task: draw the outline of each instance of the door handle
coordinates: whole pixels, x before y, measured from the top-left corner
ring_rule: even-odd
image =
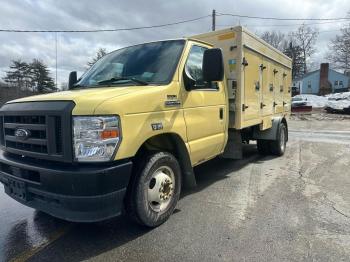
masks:
[[[224,111],[223,108],[220,108],[219,111],[219,117],[221,121],[223,119],[223,115]]]

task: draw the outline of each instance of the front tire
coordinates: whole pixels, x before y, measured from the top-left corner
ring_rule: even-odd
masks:
[[[181,170],[178,161],[172,154],[165,152],[158,152],[147,157],[145,163],[136,171],[130,194],[129,194],[127,202],[127,211],[131,218],[140,224],[150,227],[155,227],[160,225],[166,221],[174,211],[180,195],[181,189]]]

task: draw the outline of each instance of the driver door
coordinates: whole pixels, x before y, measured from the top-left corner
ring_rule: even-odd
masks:
[[[198,164],[219,154],[223,151],[225,139],[226,121],[226,99],[224,89],[222,82],[207,83],[203,81],[202,63],[204,51],[208,48],[198,45],[192,45],[183,72],[183,74],[189,74],[192,79],[196,82],[196,89],[189,90],[185,85],[185,81],[182,81],[182,98],[184,115],[187,131],[187,136],[191,153],[191,161],[193,165]],[[185,76],[182,75],[183,80]]]

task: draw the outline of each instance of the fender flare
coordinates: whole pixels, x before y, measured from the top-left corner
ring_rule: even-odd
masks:
[[[263,131],[259,130],[259,126],[255,126],[253,129],[253,133],[252,137],[253,139],[270,140],[276,140],[277,138],[279,127],[281,123],[285,124],[287,129],[287,142],[288,140],[288,127],[287,122],[284,116],[280,116],[276,117],[273,117],[272,120],[272,127]]]

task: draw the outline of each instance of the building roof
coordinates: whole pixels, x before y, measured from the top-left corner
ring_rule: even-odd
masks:
[[[300,81],[304,78],[317,72],[321,70],[319,69],[311,72],[309,72],[307,73],[303,75],[303,76],[296,79],[293,81]]]
[[[320,71],[320,69],[310,72],[307,73],[303,75],[303,76],[296,79],[293,81],[300,81],[309,76]],[[350,79],[350,76],[348,76],[345,74],[339,72],[333,69],[329,68],[329,70],[334,72],[335,73],[342,75]]]

